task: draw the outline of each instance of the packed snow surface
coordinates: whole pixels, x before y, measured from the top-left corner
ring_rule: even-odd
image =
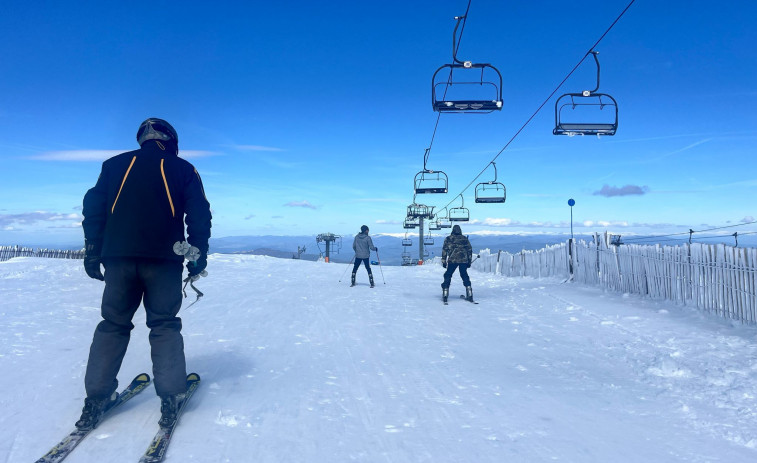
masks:
[[[736,324],[692,309],[554,279],[509,278],[471,271],[476,306],[457,297],[465,291],[456,274],[448,307],[441,304],[441,266],[373,267],[377,286],[369,289],[364,268],[359,269],[357,287],[350,287],[348,266],[259,256],[210,255],[207,276],[196,283],[206,296],[182,312],[188,369],[201,375],[202,383],[180,421],[167,454],[166,462],[547,462],[757,462],[757,327]],[[72,429],[84,402],[83,378],[92,333],[98,321],[103,283],[87,278],[80,261],[19,257],[0,264],[0,462],[33,462]],[[65,461],[71,462],[137,461],[157,429],[159,402],[151,386],[103,422]],[[151,373],[148,334],[141,309],[119,377],[122,386],[142,370]],[[185,307],[195,298],[190,291]]]

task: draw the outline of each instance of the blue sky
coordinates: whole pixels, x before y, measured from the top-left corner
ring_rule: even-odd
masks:
[[[413,198],[413,177],[423,166],[423,153],[430,143],[437,114],[431,110],[431,76],[438,67],[451,61],[453,18],[466,12],[467,0],[387,2],[230,2],[218,5],[192,1],[133,4],[34,2],[4,4],[0,18],[0,154],[3,181],[0,187],[0,244],[81,241],[81,200],[96,180],[102,159],[137,147],[134,133],[146,117],[161,117],[172,123],[179,133],[181,153],[199,169],[214,213],[213,236],[254,235],[353,234],[365,223],[373,233],[404,233],[401,223]],[[507,187],[507,203],[494,205],[473,204],[473,187],[462,193],[472,221],[463,225],[466,232],[515,233],[570,233],[569,197],[576,199],[573,216],[575,231],[663,234],[750,222],[757,218],[757,142],[757,2],[747,0],[723,2],[637,0],[597,48],[602,71],[600,90],[618,100],[619,126],[615,137],[554,137],[554,97],[496,160],[499,180]],[[419,202],[440,208],[450,203],[468,184],[491,180],[492,170],[475,179],[618,16],[629,2],[612,0],[509,2],[472,0],[458,56],[463,59],[494,64],[503,75],[504,109],[490,114],[442,114],[427,166],[448,173],[450,194],[417,196]],[[594,88],[596,67],[587,59],[556,94]]]

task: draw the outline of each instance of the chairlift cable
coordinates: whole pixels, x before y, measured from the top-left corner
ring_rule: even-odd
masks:
[[[463,189],[458,196],[460,196],[472,186],[481,176],[487,169],[491,163],[497,160],[498,158],[509,146],[552,98],[585,60],[595,49],[599,44],[623,16],[633,4],[636,0],[631,0],[622,12],[618,16],[601,36],[557,86],[526,121],[516,132],[498,153],[492,159]],[[444,206],[447,207],[453,203],[454,199]]]
[[[691,230],[689,231],[670,234],[648,236],[648,237],[627,238],[623,240],[626,241],[653,240],[657,238],[663,238],[675,236],[688,235],[695,233],[708,232],[710,231],[736,227],[749,225],[756,224],[757,221],[751,221],[738,224],[717,227],[700,230]],[[753,233],[755,232],[745,232],[742,234]]]

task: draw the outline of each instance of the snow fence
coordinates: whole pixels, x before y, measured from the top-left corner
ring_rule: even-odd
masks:
[[[571,240],[535,251],[523,251],[513,254],[504,251],[492,252],[488,249],[478,251],[480,256],[472,265],[475,270],[512,277],[558,277],[581,283],[600,286],[616,292],[637,294],[654,299],[668,300],[727,318],[751,324],[757,323],[757,249],[732,247],[724,244],[689,243],[677,246],[623,244],[618,246],[611,244],[606,233],[603,237],[597,234],[592,242]]]

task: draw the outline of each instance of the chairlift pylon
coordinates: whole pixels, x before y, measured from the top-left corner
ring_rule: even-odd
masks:
[[[455,17],[457,21],[453,34],[453,63],[440,66],[434,73],[432,77],[432,106],[434,111],[440,112],[469,113],[486,113],[501,110],[503,105],[502,90],[502,76],[498,69],[487,63],[474,63],[470,61],[462,61],[457,58],[457,32],[461,22],[466,16]],[[480,70],[480,76],[477,81],[453,81],[453,74],[455,70],[461,71],[468,75],[472,74],[466,71]],[[446,81],[436,79],[441,70],[449,67],[449,75]],[[456,90],[465,89],[463,94],[466,98],[457,97]],[[444,91],[439,95],[439,89],[443,85]],[[472,94],[471,89],[478,90],[476,95]],[[448,93],[452,90],[454,94],[449,97]]]
[[[555,104],[555,127],[553,131],[553,135],[566,135],[570,136],[583,135],[611,136],[616,133],[618,125],[618,108],[616,100],[608,94],[598,92],[600,81],[600,66],[597,56],[599,52],[591,50],[591,52],[597,67],[597,76],[596,87],[592,90],[585,90],[580,93],[567,93],[559,97]]]
[[[506,203],[506,190],[505,185],[497,181],[497,174],[496,163],[492,161],[491,164],[494,168],[495,172],[494,180],[492,181],[479,183],[475,189],[475,203],[485,203],[489,204],[496,203]]]

